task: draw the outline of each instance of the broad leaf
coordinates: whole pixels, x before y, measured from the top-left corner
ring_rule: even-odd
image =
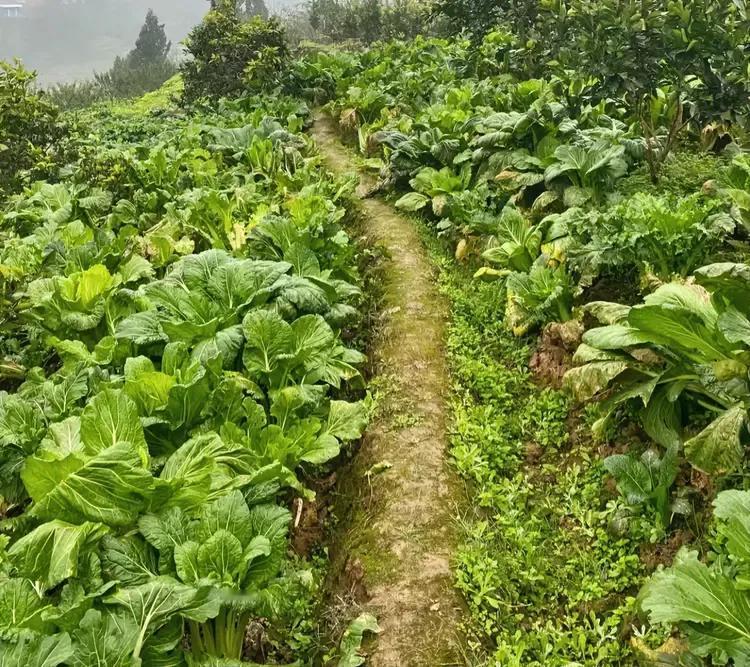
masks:
[[[88,522],[78,525],[73,525],[57,520],[43,524],[24,536],[12,545],[8,552],[9,559],[20,575],[29,579],[42,582],[47,589],[53,588],[66,579],[77,575],[79,558],[85,555],[87,550],[91,549],[107,531],[105,526]]]
[[[714,474],[720,474],[737,470],[743,458],[743,450],[740,440],[740,436],[747,417],[747,411],[743,405],[736,405],[723,413],[698,434],[685,442],[684,447],[686,456],[693,466],[704,472]]]
[[[87,452],[91,454],[96,454],[119,443],[125,442],[130,443],[136,448],[140,450],[144,465],[148,458],[145,439],[136,404],[122,391],[111,390],[107,389],[97,394],[84,410],[81,417],[81,436]]]
[[[32,516],[49,520],[57,519],[73,523],[81,523],[87,521],[99,522],[111,526],[128,526],[134,523],[139,513],[147,503],[153,484],[151,474],[144,466],[142,453],[131,444],[121,442],[87,459],[74,454],[61,458],[43,452],[27,460],[22,476],[26,488],[35,503],[30,512]]]
[[[656,573],[644,587],[640,596],[641,606],[647,611],[652,622],[679,625],[689,629],[693,650],[701,656],[713,655],[719,657],[724,654],[736,660],[736,664],[745,664],[750,657],[750,594],[737,588],[734,581],[718,569],[711,569],[699,561],[697,552],[684,549],[677,554],[672,567]]]

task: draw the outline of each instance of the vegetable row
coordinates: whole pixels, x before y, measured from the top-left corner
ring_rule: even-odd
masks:
[[[0,396],[0,462],[3,500],[0,563],[0,663],[31,666],[208,665],[240,660],[246,652],[245,632],[250,618],[279,618],[295,593],[298,577],[287,556],[291,498],[313,498],[305,480],[360,435],[368,418],[365,403],[349,399],[363,388],[358,369],[365,357],[344,342],[358,321],[360,299],[355,250],[342,226],[349,186],[329,179],[301,129],[308,110],[290,99],[253,98],[226,105],[220,113],[132,118],[101,110],[89,111],[77,140],[80,159],[65,169],[57,183],[38,183],[8,201],[1,222],[3,392]]]

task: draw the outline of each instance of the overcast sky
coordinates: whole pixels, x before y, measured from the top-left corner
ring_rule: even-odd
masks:
[[[24,17],[19,19],[0,18],[0,60],[21,59],[26,66],[38,70],[40,82],[44,84],[90,77],[93,72],[107,70],[115,57],[126,53],[132,48],[148,9],[153,8],[174,44],[174,52],[179,52],[179,43],[193,26],[200,20],[209,7],[209,0],[93,0],[63,5],[60,0],[27,0],[31,6],[27,7]],[[299,0],[265,0],[272,11],[299,4]]]

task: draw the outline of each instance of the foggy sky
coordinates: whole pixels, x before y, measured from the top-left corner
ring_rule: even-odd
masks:
[[[107,70],[116,56],[126,54],[133,46],[148,9],[152,7],[173,43],[173,56],[180,53],[179,43],[194,25],[199,22],[209,7],[209,0],[66,0],[27,0],[23,18],[0,18],[0,60],[21,59],[27,67],[38,70],[40,84],[44,84],[90,78],[93,72]],[[300,0],[266,0],[269,9],[279,11],[298,4]],[[1,4],[12,0],[0,0]]]

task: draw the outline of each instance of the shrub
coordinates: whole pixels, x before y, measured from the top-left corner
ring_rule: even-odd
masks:
[[[26,70],[19,62],[13,63],[0,62],[0,140],[0,197],[19,188],[25,180],[43,176],[53,166],[55,143],[64,135],[64,127],[58,120],[58,108],[34,88],[36,73]]]
[[[101,87],[103,99],[119,99],[140,96],[147,92],[155,90],[176,73],[177,68],[174,63],[166,59],[154,62],[136,62],[128,58],[117,57],[108,72],[95,74],[95,81]]]
[[[47,94],[50,100],[60,108],[64,110],[69,110],[82,109],[90,106],[105,99],[104,92],[99,84],[94,80],[84,80],[56,84],[47,89]]]
[[[185,47],[191,58],[181,66],[185,86],[184,99],[188,103],[204,98],[237,97],[249,88],[256,91],[272,88],[278,81],[278,77],[288,57],[288,51],[283,28],[277,19],[265,21],[257,16],[246,22],[234,12],[225,10],[212,10],[206,16],[202,23],[195,27],[185,41]]]

